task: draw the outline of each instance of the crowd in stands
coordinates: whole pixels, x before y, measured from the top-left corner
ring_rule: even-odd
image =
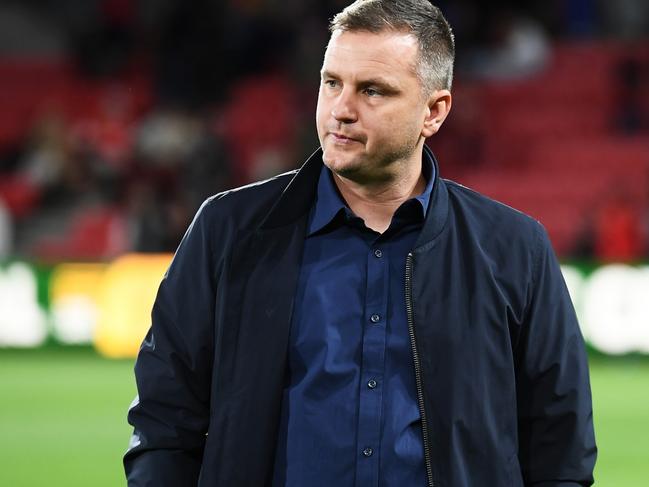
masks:
[[[217,192],[296,167],[318,146],[313,118],[328,19],[347,4],[348,0],[195,0],[97,0],[82,2],[71,0],[7,0],[0,5],[0,245],[0,258],[19,257],[48,261],[108,259],[126,252],[173,252],[202,200]],[[443,176],[472,177],[476,187],[490,194],[484,174],[505,170],[520,178],[520,167],[531,164],[528,140],[554,136],[555,112],[536,118],[536,108],[553,100],[531,99],[553,93],[545,86],[537,92],[535,86],[554,82],[548,73],[559,66],[557,45],[579,43],[597,50],[600,43],[640,45],[649,38],[647,1],[564,0],[520,2],[436,1],[453,24],[458,44],[456,107],[433,147],[443,164]],[[584,115],[575,118],[574,132],[582,131],[582,120],[598,126],[592,137],[622,136],[648,146],[644,183],[635,193],[621,189],[589,196],[590,212],[576,215],[583,224],[577,229],[574,218],[564,239],[560,225],[548,228],[562,256],[634,261],[648,255],[649,216],[641,207],[649,202],[649,105],[649,54],[634,47],[626,58],[618,48],[609,60],[606,72],[580,73],[583,77],[607,75],[616,104],[602,98],[610,124],[588,114],[597,110],[599,90],[583,102]],[[513,121],[518,137],[493,122],[516,112],[515,97],[521,98],[525,121]],[[581,79],[566,77],[579,92]],[[535,185],[553,185],[549,174]],[[491,196],[509,199],[495,190]],[[563,121],[566,132],[574,128]]]

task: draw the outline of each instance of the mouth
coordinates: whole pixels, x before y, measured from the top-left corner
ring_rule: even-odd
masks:
[[[361,142],[358,139],[344,135],[340,133],[334,132],[330,132],[329,134],[332,138],[335,143],[344,145],[349,144],[356,142]]]

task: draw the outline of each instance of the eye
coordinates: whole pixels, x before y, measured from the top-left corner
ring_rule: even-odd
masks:
[[[325,79],[327,80],[323,80],[323,84],[328,87],[330,88],[334,88],[338,86],[338,81],[333,79]]]
[[[380,94],[382,93],[373,88],[367,88],[363,90],[366,95],[370,97],[374,97],[382,95]]]

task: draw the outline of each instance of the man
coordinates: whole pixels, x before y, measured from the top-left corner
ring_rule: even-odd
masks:
[[[124,461],[130,486],[397,486],[478,487],[527,486],[561,487],[590,485],[596,456],[587,365],[582,337],[555,257],[541,225],[526,216],[439,176],[437,163],[423,142],[438,131],[450,109],[454,45],[450,28],[438,9],[424,0],[358,0],[334,18],[323,64],[316,119],[321,148],[298,170],[206,200],[184,238],[161,285],[152,314],[152,325],[136,361],[138,396],[128,415],[135,432]]]

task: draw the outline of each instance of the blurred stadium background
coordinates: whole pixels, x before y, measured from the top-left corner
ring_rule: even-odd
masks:
[[[171,255],[201,201],[212,193],[296,167],[318,146],[313,122],[320,63],[327,39],[326,21],[348,2],[291,0],[4,0],[0,1],[0,408],[0,486],[122,486],[121,459],[131,433],[124,416],[135,392],[132,368],[134,355],[149,324],[149,307]],[[649,471],[649,132],[649,3],[645,0],[561,0],[513,1],[441,0],[437,2],[453,25],[459,46],[453,112],[440,133],[429,142],[441,162],[442,174],[533,215],[545,225],[561,260],[590,350],[596,430],[600,452],[595,484],[610,487],[646,485]]]

